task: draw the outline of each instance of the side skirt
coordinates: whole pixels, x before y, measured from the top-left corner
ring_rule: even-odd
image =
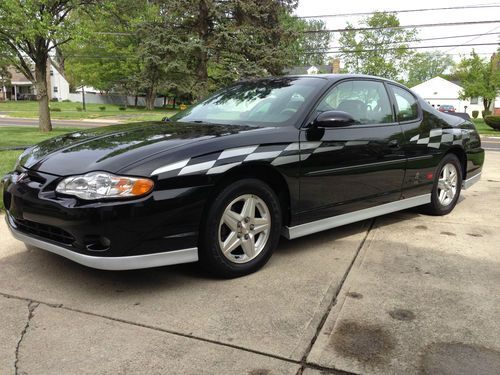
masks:
[[[413,197],[365,209],[331,217],[291,227],[284,227],[282,235],[288,239],[292,239],[304,236],[344,225],[356,222],[375,217],[409,208],[431,203],[431,193],[419,196]]]

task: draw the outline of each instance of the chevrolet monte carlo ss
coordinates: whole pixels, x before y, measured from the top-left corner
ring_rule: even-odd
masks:
[[[87,266],[109,270],[135,269],[199,261],[220,277],[237,277],[256,271],[268,261],[281,236],[292,239],[361,220],[416,206],[433,215],[445,215],[455,207],[462,189],[479,180],[484,159],[479,135],[471,122],[439,112],[402,85],[376,77],[351,75],[319,75],[282,77],[239,82],[163,122],[119,125],[75,132],[48,140],[26,150],[20,157],[14,171],[3,177],[3,199],[7,211],[6,219],[13,236],[27,244],[55,253]]]

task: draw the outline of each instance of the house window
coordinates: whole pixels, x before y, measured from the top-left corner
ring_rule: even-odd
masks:
[[[51,68],[50,72],[50,76],[53,76],[54,74],[54,72]]]
[[[478,97],[475,97],[470,99],[470,103],[471,105],[474,104],[478,104]]]
[[[54,93],[58,93],[58,87],[56,86],[54,86],[53,91]]]

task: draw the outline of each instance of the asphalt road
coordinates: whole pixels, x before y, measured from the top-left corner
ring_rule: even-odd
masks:
[[[204,374],[289,375],[352,374],[500,374],[500,281],[498,244],[500,236],[498,188],[500,184],[500,153],[488,151],[481,181],[463,193],[455,210],[445,217],[427,216],[414,209],[388,215],[290,241],[282,240],[270,262],[259,272],[239,279],[219,280],[206,275],[193,264],[134,271],[110,272],[90,269],[39,249],[25,246],[11,236],[0,214],[0,374]]]

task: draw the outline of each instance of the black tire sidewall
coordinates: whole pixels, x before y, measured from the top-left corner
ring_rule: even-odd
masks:
[[[260,180],[251,178],[247,178],[233,183],[220,191],[207,211],[204,227],[200,230],[200,261],[207,267],[209,271],[219,276],[229,278],[242,276],[256,271],[265,265],[271,256],[279,241],[282,221],[280,203],[275,193],[267,184]],[[257,196],[263,200],[268,207],[271,217],[271,231],[266,245],[259,255],[254,259],[246,263],[238,264],[232,262],[224,256],[220,248],[218,239],[219,224],[223,213],[229,203],[236,198],[245,194],[252,194]]]
[[[436,169],[436,173],[433,187],[431,195],[431,203],[430,205],[431,213],[435,215],[445,215],[449,213],[453,210],[456,205],[459,198],[461,192],[462,182],[462,166],[457,156],[453,154],[447,154],[441,161]],[[453,200],[448,206],[444,206],[439,202],[438,193],[438,183],[441,173],[443,166],[449,163],[454,165],[457,171],[457,191]]]

